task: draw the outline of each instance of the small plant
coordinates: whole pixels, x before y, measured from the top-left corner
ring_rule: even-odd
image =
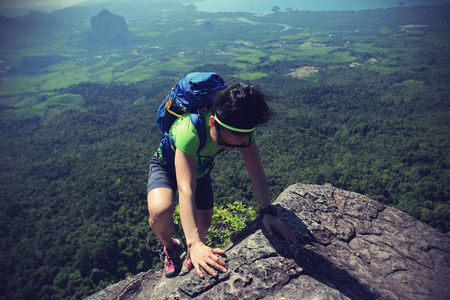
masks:
[[[237,233],[243,230],[250,222],[256,218],[256,211],[251,207],[246,207],[241,201],[235,201],[234,203],[225,205],[227,206],[214,207],[214,212],[212,218],[212,223],[207,233],[205,244],[212,247],[224,247],[235,237]],[[181,223],[179,211],[179,205],[176,205],[174,216],[174,221],[177,225]]]

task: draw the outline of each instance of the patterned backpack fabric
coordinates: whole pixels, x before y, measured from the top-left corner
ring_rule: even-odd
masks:
[[[198,151],[198,159],[201,170],[204,176],[208,166],[202,163],[200,157],[200,151],[204,148],[207,139],[206,124],[204,116],[204,112],[209,110],[212,106],[215,94],[227,86],[224,80],[218,74],[211,72],[193,72],[184,75],[176,85],[172,89],[161,103],[157,111],[157,119],[154,125],[160,128],[163,133],[160,143],[161,152],[164,160],[169,169],[174,173],[175,167],[174,163],[175,153],[172,149],[175,149],[174,140],[169,131],[174,121],[178,118],[182,118],[183,114],[188,113],[192,123],[196,129],[199,136],[200,144]]]

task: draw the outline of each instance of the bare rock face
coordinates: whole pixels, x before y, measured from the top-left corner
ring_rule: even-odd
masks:
[[[171,279],[164,278],[162,270],[152,270],[129,278],[87,298],[91,300],[124,299],[302,299],[447,299],[450,294],[450,239],[427,225],[418,221],[396,209],[387,207],[362,195],[337,189],[329,185],[321,186],[296,184],[286,189],[275,202],[281,219],[291,227],[297,238],[297,245],[288,245],[278,236],[269,236],[263,228],[260,218],[251,223],[226,249],[225,260],[228,266],[228,273],[222,273],[216,278],[206,276],[202,281],[194,271]]]

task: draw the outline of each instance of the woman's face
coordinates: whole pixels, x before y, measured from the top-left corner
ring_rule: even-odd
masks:
[[[252,132],[247,135],[235,135],[229,130],[223,127],[220,131],[213,125],[210,129],[210,133],[211,137],[218,147],[222,148],[228,151],[230,151],[237,147],[241,148],[246,147],[250,145],[250,139]]]

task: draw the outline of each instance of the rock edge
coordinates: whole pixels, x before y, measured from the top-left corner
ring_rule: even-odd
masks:
[[[228,273],[222,273],[216,278],[208,277],[202,280],[194,272],[171,279],[164,278],[162,270],[151,270],[131,277],[85,299],[87,300],[164,299],[361,299],[445,299],[450,293],[450,239],[429,226],[394,208],[387,207],[362,195],[327,186],[297,184],[289,187],[274,202],[279,211],[279,217],[293,229],[297,239],[297,245],[288,245],[278,236],[269,236],[263,228],[260,217],[248,225],[226,248],[225,260],[228,266]]]

